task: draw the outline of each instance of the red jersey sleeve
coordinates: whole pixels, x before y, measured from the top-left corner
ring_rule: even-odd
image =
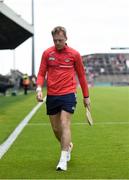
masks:
[[[86,75],[84,68],[84,66],[82,60],[82,59],[79,53],[78,52],[76,56],[75,69],[76,70],[78,77],[81,87],[82,91],[84,97],[89,97],[89,93],[88,86],[87,82]]]
[[[36,84],[42,86],[43,86],[45,77],[47,70],[47,56],[45,52],[44,52],[42,56],[40,65],[38,74],[37,79],[37,80]]]

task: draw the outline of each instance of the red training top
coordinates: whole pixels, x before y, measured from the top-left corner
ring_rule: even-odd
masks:
[[[85,72],[81,57],[79,53],[75,50],[65,45],[65,47],[61,50],[60,51],[55,48],[55,46],[53,46],[49,48],[43,53],[39,70],[37,78],[37,85],[39,85],[43,86],[45,77],[47,74],[47,94],[50,95],[62,95],[70,93],[76,93],[76,72],[82,89],[83,95],[84,97],[88,97],[89,95],[88,89]]]

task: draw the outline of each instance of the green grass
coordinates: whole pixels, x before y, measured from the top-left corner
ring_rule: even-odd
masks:
[[[129,111],[129,87],[97,87],[90,89],[90,91],[92,110],[92,114],[95,124],[91,127],[87,124],[85,124],[85,113],[82,102],[82,97],[80,91],[78,91],[78,102],[75,114],[72,119],[72,136],[74,147],[72,154],[72,160],[68,163],[68,172],[60,172],[54,171],[59,158],[60,152],[59,145],[54,136],[50,126],[48,117],[46,114],[45,105],[42,106],[35,115],[6,154],[0,161],[0,178],[7,179],[9,178],[14,179],[128,179],[129,177]],[[34,95],[32,94],[26,97],[17,97],[11,100],[12,97],[8,97],[2,100],[4,102],[0,105],[0,127],[2,123],[4,127],[0,129],[0,137],[1,141],[8,136],[11,131],[12,127],[20,122],[21,117],[21,121],[35,104],[36,104]],[[5,121],[2,121],[1,115],[1,105],[3,105],[2,108],[7,110],[4,115]],[[19,112],[14,108],[17,108],[22,112],[19,118]],[[8,129],[9,125],[9,133],[2,129],[4,128]],[[14,111],[11,110],[12,107]],[[1,102],[1,96],[0,101]]]
[[[37,103],[35,98],[34,97],[34,93],[31,93],[26,96],[22,95],[18,96],[7,96],[9,97],[0,96],[0,144],[4,141],[17,125],[31,110],[35,105]]]

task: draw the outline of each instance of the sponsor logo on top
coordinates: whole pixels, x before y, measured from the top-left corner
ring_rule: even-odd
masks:
[[[55,57],[49,57],[48,61],[49,60],[51,61],[55,60]]]
[[[70,62],[70,59],[66,59],[63,61],[67,62]]]

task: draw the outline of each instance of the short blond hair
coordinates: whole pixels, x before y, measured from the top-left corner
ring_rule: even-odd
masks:
[[[63,32],[64,35],[67,39],[67,35],[66,30],[65,28],[61,26],[58,26],[54,28],[51,32],[52,36],[56,35],[54,34],[60,34],[58,33]]]

